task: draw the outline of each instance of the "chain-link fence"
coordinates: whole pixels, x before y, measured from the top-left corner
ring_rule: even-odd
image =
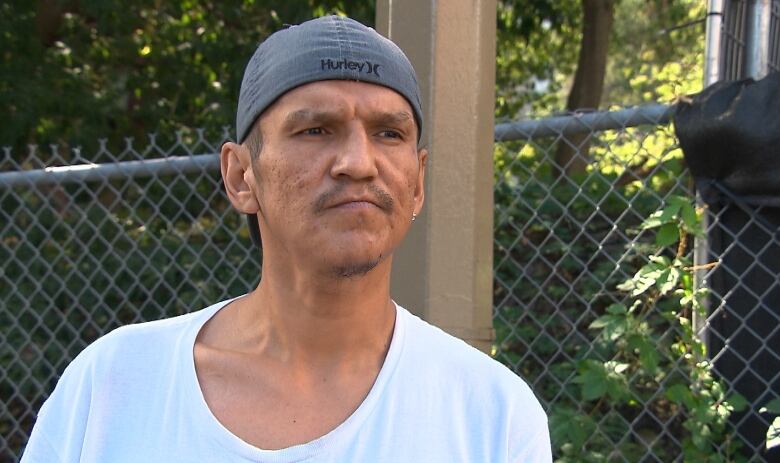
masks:
[[[766,71],[780,71],[780,0],[771,0],[767,2],[744,0],[724,0],[722,12],[711,12],[711,14],[722,14],[722,28],[720,37],[719,66],[719,80],[728,81],[736,80],[755,75],[757,73],[762,74]],[[766,68],[756,67],[756,56],[765,54],[766,63],[762,63]],[[761,25],[766,20],[766,29]]]
[[[692,383],[695,372],[680,360],[670,360],[665,373],[647,382],[657,388],[625,398],[622,406],[586,399],[583,368],[589,358],[615,362],[596,347],[593,323],[617,304],[626,304],[632,298],[618,285],[633,276],[653,253],[647,233],[640,233],[642,222],[676,195],[693,198],[693,186],[669,121],[673,108],[649,106],[613,112],[583,114],[497,125],[496,173],[494,321],[497,335],[496,357],[529,380],[552,414],[553,440],[576,441],[577,461],[682,461],[686,445],[682,437],[691,431],[685,423],[691,413],[669,406],[671,386],[680,379]],[[727,442],[711,452],[726,461],[739,461],[739,454],[751,461],[766,460],[764,437],[773,417],[758,413],[759,406],[780,394],[780,288],[777,264],[767,251],[778,243],[777,209],[749,207],[732,196],[719,207],[707,209],[708,234],[699,238],[706,244],[713,235],[720,239],[710,247],[707,262],[718,263],[704,268],[704,282],[716,281],[710,297],[703,299],[711,309],[695,324],[698,335],[708,340],[711,370],[725,387],[724,396],[744,395],[750,403],[731,414],[723,435]],[[661,332],[655,341],[659,347],[685,338],[685,327],[658,320],[670,312],[658,304],[645,313],[641,321]],[[556,436],[556,414],[563,419],[576,420],[582,435]],[[568,145],[576,151],[575,158],[561,157],[561,145]],[[567,454],[565,446],[558,446],[559,456]]]
[[[246,291],[255,284],[260,265],[240,216],[231,210],[222,192],[215,154],[219,144],[206,140],[201,132],[192,132],[169,142],[152,137],[143,145],[130,143],[118,154],[101,149],[87,161],[79,151],[33,150],[23,156],[5,150],[0,167],[0,261],[4,262],[0,282],[0,394],[3,398],[0,419],[0,462],[17,459],[34,421],[36,411],[69,361],[92,340],[122,324],[180,314]],[[639,225],[673,195],[691,196],[692,186],[669,122],[672,109],[656,106],[497,125],[496,129],[495,244],[494,322],[497,335],[495,356],[529,381],[548,409],[583,415],[594,411],[582,401],[577,363],[594,351],[594,331],[588,327],[612,305],[627,298],[616,286],[641,267],[648,242]],[[753,366],[778,360],[767,341],[778,338],[777,272],[771,264],[756,259],[746,269],[711,269],[706,278],[726,280],[728,290],[710,298],[711,311],[700,327],[709,338],[716,367],[735,355],[742,363],[740,375],[728,377],[727,388],[741,390],[742,384],[762,388],[761,401],[778,389],[779,375],[761,376]],[[664,390],[633,398],[633,405],[608,412],[578,444],[584,449],[606,443],[613,449],[604,461],[682,461],[684,414],[664,404]],[[708,211],[710,227],[717,225],[727,210],[746,210],[745,223],[723,240],[724,247],[712,246],[711,260],[724,259],[729,252],[754,257],[762,250],[740,244],[744,227],[758,227],[770,242],[777,242],[777,227],[753,220],[756,212],[736,205]],[[736,329],[722,324],[728,301],[745,296],[775,322],[761,331],[741,327],[757,308],[738,314]],[[763,443],[739,436],[738,426],[746,420],[768,427],[770,419],[749,408],[732,416],[731,435],[744,442],[742,451],[755,461]],[[730,348],[734,329],[748,334],[756,353],[748,357]],[[747,277],[767,280],[765,290],[739,289]],[[663,342],[681,336],[680,328],[669,323]],[[574,149],[575,158],[558,157],[562,144]]]
[[[725,2],[723,14],[723,29],[721,37],[722,42],[720,53],[720,58],[721,67],[719,73],[720,79],[729,81],[742,78],[745,74],[744,65],[745,57],[746,35],[748,27],[748,2],[743,0]]]
[[[64,367],[88,344],[119,325],[181,314],[242,293],[255,284],[259,274],[259,254],[253,252],[242,217],[231,209],[222,190],[217,155],[219,144],[206,141],[199,131],[167,141],[150,138],[147,143],[129,144],[116,154],[102,148],[87,161],[78,150],[37,149],[22,157],[5,149],[0,166],[0,257],[0,398],[0,461],[13,461],[19,456],[43,399],[50,393]]]
[[[720,263],[709,273],[709,286],[712,290],[706,335],[716,370],[732,388],[744,396],[753,407],[732,416],[732,422],[748,447],[758,450],[764,446],[768,427],[773,418],[771,414],[756,412],[764,405],[780,396],[780,278],[780,198],[775,198],[774,204],[761,204],[735,194],[717,182],[713,182],[708,192],[712,221],[708,238],[709,258]],[[776,448],[770,461],[780,459],[780,448]]]

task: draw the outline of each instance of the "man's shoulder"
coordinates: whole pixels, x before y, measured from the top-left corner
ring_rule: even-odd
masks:
[[[166,357],[174,353],[176,347],[192,330],[196,330],[223,302],[200,310],[168,318],[125,325],[117,328],[99,338],[84,349],[69,366],[67,370],[100,370],[113,367],[118,363],[125,365],[136,363],[140,365],[152,365],[161,361]]]
[[[456,367],[469,369],[488,370],[493,374],[512,381],[521,380],[514,373],[496,360],[457,337],[405,310],[407,321],[409,339],[408,344],[416,356],[427,357],[435,361],[444,363],[448,367]]]
[[[179,335],[197,318],[202,311],[198,311],[163,319],[129,324],[118,327],[93,342],[83,353],[94,355],[102,352],[106,353],[132,346],[141,349],[148,349],[160,342],[167,342]]]
[[[446,379],[451,386],[467,389],[471,393],[484,394],[500,400],[527,402],[538,405],[538,402],[526,381],[504,365],[464,341],[425,321],[407,312],[408,316],[408,354],[415,363]],[[539,406],[538,410],[543,416],[543,412]]]
[[[470,436],[470,430],[477,429],[494,437],[504,436],[508,448],[502,448],[499,441],[491,441],[494,445],[491,455],[506,455],[509,461],[551,461],[546,412],[526,381],[504,365],[461,340],[407,312],[402,383],[405,401],[411,402],[414,408],[430,410],[442,410],[451,429],[457,430],[458,435]]]

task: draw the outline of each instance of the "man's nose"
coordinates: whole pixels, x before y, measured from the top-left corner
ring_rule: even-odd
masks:
[[[355,127],[344,134],[342,141],[336,148],[337,150],[335,159],[331,168],[331,175],[335,178],[339,178],[345,176],[355,180],[363,180],[373,178],[377,176],[378,172],[376,164],[376,153],[370,135],[362,128]]]

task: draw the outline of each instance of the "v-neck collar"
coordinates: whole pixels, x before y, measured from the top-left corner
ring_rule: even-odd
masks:
[[[394,372],[403,351],[406,319],[404,315],[405,309],[395,304],[396,314],[392,338],[387,354],[379,373],[367,396],[354,412],[342,423],[324,435],[309,442],[277,450],[267,450],[258,448],[241,439],[222,425],[209,408],[206,402],[197,377],[194,356],[194,345],[199,332],[208,320],[237,297],[213,305],[201,311],[189,328],[180,348],[183,381],[182,390],[186,395],[184,403],[190,408],[196,421],[201,424],[205,438],[215,440],[229,452],[251,460],[276,463],[288,463],[304,461],[315,456],[319,456],[336,448],[358,433],[362,425],[372,412]]]

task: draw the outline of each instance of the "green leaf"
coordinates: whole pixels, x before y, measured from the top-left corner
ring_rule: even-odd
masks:
[[[694,233],[698,230],[700,222],[694,205],[688,202],[681,207],[680,214],[685,227],[688,232]]]
[[[657,211],[652,214],[640,225],[640,229],[645,230],[659,227],[667,223],[661,219],[662,211]]]
[[[692,433],[692,440],[694,444],[698,449],[703,450],[707,450],[710,445],[710,437],[712,434],[710,426],[706,425],[701,425],[696,431]]]
[[[766,435],[766,446],[767,450],[780,446],[780,417],[776,417],[773,422],[768,429]]]
[[[625,314],[629,311],[628,310],[624,304],[618,303],[614,303],[612,304],[606,308],[606,311],[611,314],[618,315]]]
[[[584,400],[594,400],[599,398],[605,395],[607,391],[607,382],[596,377],[590,377],[583,382],[582,389],[582,395]]]
[[[675,243],[679,240],[679,230],[677,224],[673,223],[666,223],[660,227],[656,235],[655,239],[656,245],[663,247],[669,246]]]
[[[583,399],[588,401],[595,400],[603,396],[607,393],[608,384],[607,377],[607,372],[603,364],[594,360],[584,360],[579,376],[576,381],[582,384],[582,395]]]
[[[682,202],[674,200],[679,198],[673,197],[669,199],[669,204],[661,210],[659,218],[662,222],[667,223],[673,221],[675,217],[682,207]]]
[[[605,368],[607,371],[607,393],[613,401],[621,401],[630,396],[630,394],[627,379],[624,373],[629,367],[630,364],[613,361],[605,362]]]
[[[650,373],[655,373],[658,367],[658,362],[659,356],[656,350],[654,345],[649,344],[647,345],[643,345],[640,349],[640,362],[643,368]]]
[[[620,380],[621,381],[612,380],[607,383],[607,393],[613,401],[621,401],[625,398],[629,396],[629,390],[626,381]]]
[[[688,386],[684,384],[676,384],[671,386],[666,390],[665,395],[668,399],[675,403],[691,408],[695,405],[694,403],[692,394]]]
[[[678,209],[691,204],[692,199],[684,196],[678,195],[672,195],[667,198],[667,203],[674,206],[678,207]]]
[[[632,296],[638,296],[644,293],[649,289],[653,287],[654,283],[654,279],[650,278],[645,278],[636,282],[633,290],[631,293]]]
[[[587,439],[595,429],[595,424],[592,418],[576,410],[566,407],[554,409],[550,416],[550,432],[553,445],[564,445],[569,444],[573,445],[575,449],[580,449]]]
[[[749,405],[749,404],[745,397],[738,393],[734,393],[727,398],[728,405],[729,403],[735,412],[739,412],[745,410]]]
[[[665,256],[650,256],[649,260],[652,263],[644,267],[654,268],[656,270],[660,270],[667,267],[671,266],[672,262],[670,258]]]
[[[636,287],[636,282],[633,278],[625,281],[617,285],[616,288],[617,289],[621,291],[628,292],[632,292]]]
[[[609,325],[612,321],[613,317],[608,315],[603,316],[599,317],[595,320],[589,325],[589,329],[599,329],[604,328],[604,327]]]
[[[660,256],[652,256],[650,263],[644,265],[632,278],[617,286],[618,289],[624,291],[630,291],[632,296],[637,296],[644,293],[655,284],[663,269],[671,265],[671,262],[668,258]]]
[[[657,351],[657,346],[646,336],[638,334],[633,334],[628,341],[628,345],[630,349],[638,351],[641,366],[647,373],[652,374],[657,371],[659,355]]]
[[[679,269],[671,267],[665,270],[659,275],[655,282],[656,285],[661,295],[664,295],[671,291],[675,289],[679,281],[681,273]]]
[[[624,334],[627,328],[627,321],[625,317],[612,315],[604,315],[593,322],[589,327],[593,329],[603,329],[601,334],[605,340],[613,341]]]
[[[767,412],[780,415],[780,398],[775,398],[760,408],[759,412],[762,413],[767,413]]]

